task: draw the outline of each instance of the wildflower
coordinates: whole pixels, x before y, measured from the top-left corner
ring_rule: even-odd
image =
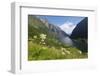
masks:
[[[78,53],[82,54],[81,50],[80,52],[79,50]]]
[[[70,51],[66,51],[68,50],[64,51],[68,54],[71,54]]]
[[[44,42],[43,38],[41,41]]]
[[[66,51],[66,49],[62,47],[61,49],[62,51]]]
[[[42,49],[46,49],[46,47],[42,47]]]
[[[32,37],[35,39],[38,37],[36,35]]]
[[[71,54],[70,51],[66,50],[65,48],[61,48],[62,51],[68,54]]]
[[[43,40],[47,39],[46,38],[46,35],[44,34],[40,34],[40,38]]]
[[[62,52],[62,55],[65,55],[65,52]]]
[[[41,44],[47,44],[45,42]]]

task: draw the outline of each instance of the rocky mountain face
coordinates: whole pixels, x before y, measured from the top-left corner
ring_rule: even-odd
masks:
[[[73,29],[71,36],[70,37],[73,41],[75,47],[76,45],[76,47],[84,52],[87,52],[88,50],[88,40],[87,42],[88,38],[88,18],[87,17],[85,18],[79,23],[77,25],[74,30]]]
[[[53,36],[64,44],[69,45],[67,46],[72,46],[73,44],[72,40],[70,39],[68,34],[60,27],[56,25],[54,25],[50,23],[49,24],[47,20],[40,19],[45,25],[49,30],[48,29],[49,35],[52,35]]]
[[[39,36],[41,33],[42,35],[42,33],[47,35],[47,42],[50,43],[49,40],[51,39],[57,41],[55,40],[60,41],[63,39],[61,38],[63,38],[67,36],[69,36],[62,30],[61,29],[61,28],[48,22],[47,20],[42,19],[35,16],[28,16],[28,36],[29,38],[33,38],[34,34],[35,35]]]
[[[77,25],[73,31],[72,32],[71,36],[69,37],[74,38],[83,38],[87,39],[88,35],[88,25],[87,27],[88,23],[88,18],[87,17],[85,18],[79,23]]]
[[[60,38],[68,36],[68,34],[64,32],[61,28],[56,25],[50,23],[49,24],[47,20],[40,19],[45,25],[49,30],[48,29],[49,33],[55,34],[54,35],[58,38]]]

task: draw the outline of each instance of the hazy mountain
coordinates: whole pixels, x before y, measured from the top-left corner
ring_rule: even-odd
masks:
[[[70,22],[66,22],[58,27],[62,28],[61,29],[69,35],[71,35],[71,34],[73,30],[73,29],[77,26]]]
[[[63,31],[59,26],[49,23],[47,20],[41,19],[40,19],[49,30],[48,29],[49,33],[52,33],[58,38],[64,37],[69,35]]]

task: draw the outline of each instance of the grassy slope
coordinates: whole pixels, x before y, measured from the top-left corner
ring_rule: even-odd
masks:
[[[55,38],[53,34],[49,34],[48,30],[50,30],[44,25],[46,24],[44,24],[38,19],[34,16],[29,16],[28,19],[29,20],[28,23],[28,40],[29,38],[28,43],[28,60],[46,60],[50,59],[48,60],[57,59],[66,59],[81,58],[87,58],[87,54],[85,53],[83,53],[78,49],[77,48],[65,45],[60,42],[58,42],[60,41],[56,39],[58,38]],[[46,35],[46,39],[43,40],[45,41],[41,41],[40,34],[44,34]],[[33,37],[36,36],[36,38]],[[44,43],[46,44],[43,44]]]

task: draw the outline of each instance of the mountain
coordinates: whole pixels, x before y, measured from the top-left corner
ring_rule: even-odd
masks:
[[[49,32],[54,34],[55,35],[57,36],[55,37],[59,37],[57,38],[68,36],[68,35],[65,31],[64,33],[64,29],[63,31],[59,26],[49,23],[46,19],[44,20],[45,19],[40,19],[45,25],[49,30],[48,29]]]
[[[79,23],[77,25],[73,31],[72,32],[71,36],[69,37],[73,40],[74,46],[75,46],[83,52],[87,52],[88,50],[88,40],[87,42],[88,38],[88,18],[87,17],[85,18]]]
[[[85,18],[79,23],[77,25],[73,31],[72,32],[71,36],[69,37],[74,38],[83,38],[87,39],[88,35],[88,18],[87,17]]]
[[[76,25],[72,24],[74,23],[69,22],[65,22],[65,23],[59,26],[63,31],[69,35],[71,35],[72,32]]]
[[[68,36],[68,34],[67,34],[59,27],[50,23],[46,20],[40,18],[36,16],[29,15],[28,18],[28,38],[31,39],[32,37],[32,40],[34,36],[38,36],[39,38],[40,34],[44,34],[47,35],[46,42],[48,45],[52,45],[50,44],[54,45],[57,45],[58,47],[58,43],[61,43],[61,39],[64,37]],[[38,44],[39,39],[37,42]]]

